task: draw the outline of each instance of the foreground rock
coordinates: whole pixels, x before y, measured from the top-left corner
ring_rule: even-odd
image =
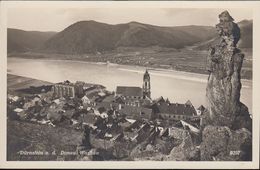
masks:
[[[150,160],[161,161],[165,160],[170,161],[196,161],[200,160],[200,156],[199,151],[194,144],[190,132],[187,130],[177,128],[173,128],[175,129],[170,132],[169,132],[174,146],[170,146],[170,143],[164,143],[166,148],[172,148],[168,151],[164,152],[162,150],[162,146],[158,144],[147,144],[147,142],[142,143],[132,150],[131,155],[130,155],[133,160]]]
[[[182,131],[182,135],[179,136],[182,141],[179,145],[173,148],[170,153],[166,158],[166,160],[173,161],[196,161],[200,159],[199,156],[199,151],[194,144],[191,136],[189,132],[190,131],[184,130],[180,130]]]
[[[235,129],[246,128],[250,130],[252,129],[252,121],[249,114],[248,109],[244,104],[240,102],[240,93],[241,87],[240,74],[244,56],[236,46],[236,45],[240,38],[240,30],[237,24],[232,21],[235,20],[231,17],[227,11],[223,11],[219,16],[220,23],[216,25],[216,27],[220,37],[217,45],[211,48],[210,53],[208,57],[208,70],[210,73],[209,75],[206,93],[207,97],[209,114],[209,119],[212,121],[213,125],[227,126],[235,130]]]
[[[246,129],[245,128],[234,131],[229,128],[225,126],[207,126],[204,130],[202,136],[202,141],[203,141],[200,146],[201,158],[202,161],[248,161],[252,160],[252,136],[251,132]]]

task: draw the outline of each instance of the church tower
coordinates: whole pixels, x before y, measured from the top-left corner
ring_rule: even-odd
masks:
[[[147,69],[143,77],[143,97],[145,98],[146,97],[151,98],[151,89],[150,80],[150,76],[148,72],[148,71]]]

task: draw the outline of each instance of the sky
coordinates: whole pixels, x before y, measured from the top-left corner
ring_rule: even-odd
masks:
[[[163,26],[171,26],[194,25],[198,25],[213,26],[218,23],[218,16],[222,11],[227,10],[229,11],[230,15],[234,18],[236,22],[240,21],[244,19],[252,19],[252,11],[246,8],[240,9],[235,8],[233,9],[211,9],[203,8],[205,9],[187,8],[47,8],[43,9],[39,8],[9,8],[7,15],[7,24],[8,28],[14,28],[21,29],[29,31],[61,31],[70,25],[78,21],[87,20],[93,20],[100,22],[111,24],[115,24],[126,23],[133,21],[154,25]]]

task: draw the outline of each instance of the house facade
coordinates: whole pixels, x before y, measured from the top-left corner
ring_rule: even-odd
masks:
[[[84,90],[83,89],[85,82],[81,81],[77,81],[74,86],[75,88],[75,95],[80,96],[80,97],[84,95]]]
[[[119,86],[117,86],[116,93],[115,92],[115,97],[119,98],[120,97],[126,106],[127,105],[133,106],[137,106],[139,107],[141,105],[142,95],[143,97],[142,92],[142,88],[138,87]]]
[[[75,88],[72,82],[71,84],[69,81],[63,81],[65,82],[58,83],[54,85],[53,84],[52,91],[54,96],[57,97],[61,98],[62,97],[67,97],[74,98],[75,96]]]

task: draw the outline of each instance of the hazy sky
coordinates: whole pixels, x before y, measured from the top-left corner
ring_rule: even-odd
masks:
[[[244,19],[252,19],[252,12],[248,9],[198,9],[176,8],[107,8],[93,8],[77,9],[75,8],[69,9],[47,8],[49,9],[27,8],[9,8],[7,18],[7,26],[10,28],[16,28],[26,30],[49,31],[61,31],[70,25],[78,21],[85,20],[93,20],[106,23],[113,24],[126,23],[131,21],[135,21],[154,25],[165,26],[195,25],[207,25],[214,26],[218,21],[218,14],[224,10],[228,10],[236,22],[240,21]]]

